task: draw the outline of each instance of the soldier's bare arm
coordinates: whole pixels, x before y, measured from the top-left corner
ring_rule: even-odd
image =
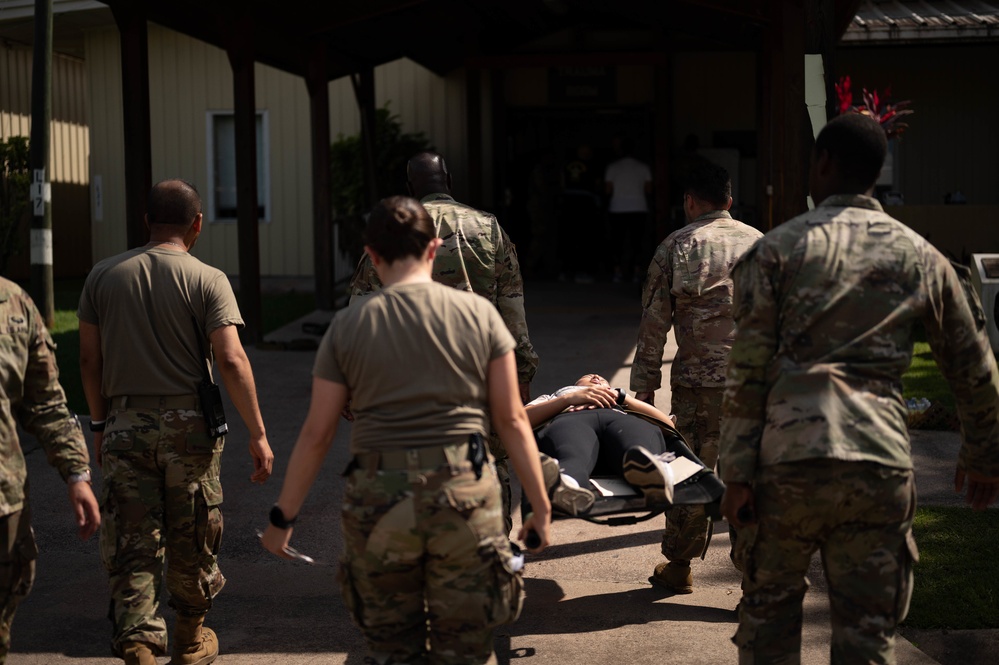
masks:
[[[256,469],[250,478],[252,482],[263,483],[271,474],[273,462],[273,455],[267,439],[263,421],[258,405],[254,379],[251,366],[240,341],[235,326],[220,326],[209,334],[218,367],[224,384],[236,408],[249,431],[250,436],[249,449]]]
[[[541,543],[531,552],[539,552],[549,545],[549,535],[551,508],[544,483],[540,463],[540,457],[527,415],[517,393],[516,368],[512,351],[490,361],[488,372],[489,400],[491,419],[532,507],[532,514],[525,521],[517,537],[524,543],[529,530],[536,531]]]
[[[339,414],[347,404],[349,392],[345,385],[316,377],[313,382],[309,411],[293,450],[277,504],[288,521],[296,518],[329,450],[337,428]],[[279,529],[271,524],[264,535],[262,541],[265,548],[283,558],[292,558],[284,551],[290,540],[293,528]]]

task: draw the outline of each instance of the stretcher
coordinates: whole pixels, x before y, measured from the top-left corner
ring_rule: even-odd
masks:
[[[603,525],[620,526],[640,523],[662,514],[673,505],[704,505],[707,515],[713,520],[721,519],[720,504],[725,485],[713,470],[709,468],[694,454],[681,434],[671,423],[630,410],[624,409],[630,416],[642,419],[661,429],[668,453],[672,452],[677,459],[669,464],[674,470],[677,480],[674,484],[672,502],[648,502],[642,492],[627,483],[623,477],[592,476],[590,480],[597,488],[596,499],[592,508],[584,513],[570,515],[553,507],[553,518],[576,518]],[[522,516],[530,513],[530,505],[524,497],[521,504]],[[546,423],[542,423],[535,431],[540,430]]]

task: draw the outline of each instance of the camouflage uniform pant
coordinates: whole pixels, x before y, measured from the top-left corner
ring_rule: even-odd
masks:
[[[523,596],[522,574],[511,569],[512,552],[501,522],[499,488],[492,464],[486,464],[478,481],[468,462],[429,469],[414,465],[408,470],[377,470],[360,467],[348,473],[342,516],[345,550],[339,574],[345,605],[365,636],[373,660],[380,665],[391,663],[457,665],[495,663],[492,628],[513,621],[519,615]]]
[[[23,509],[0,518],[0,595],[0,665],[4,663],[11,644],[11,626],[17,606],[29,593],[35,577],[35,561],[38,552],[30,522],[30,510],[25,502]]]
[[[123,642],[138,641],[149,643],[160,656],[166,652],[167,638],[165,622],[159,611],[161,581],[167,559],[166,586],[170,596],[169,605],[182,615],[199,616],[206,613],[225,581],[216,564],[223,529],[220,472],[222,442],[207,438],[202,413],[194,410],[112,409],[102,443],[101,556],[109,574],[111,604],[109,616],[113,623],[112,651],[119,656]]]
[[[910,530],[915,508],[913,472],[870,463],[820,459],[764,467],[753,486],[759,523],[739,531],[738,555],[744,567],[744,593],[739,608],[739,628],[733,640],[739,648],[740,664],[780,665],[800,663],[802,600],[808,586],[806,572],[813,552],[820,550],[828,586],[832,615],[831,663],[835,665],[860,663],[893,664],[895,627],[907,614],[912,587],[912,563],[919,557]]]
[[[708,468],[714,469],[718,459],[723,388],[697,388],[676,385],[672,387],[671,411],[677,418],[677,427],[693,451]],[[691,560],[702,555],[707,547],[708,521],[704,506],[700,505],[672,506],[666,513],[666,525],[662,541],[662,553],[667,559],[680,565],[688,565]]]

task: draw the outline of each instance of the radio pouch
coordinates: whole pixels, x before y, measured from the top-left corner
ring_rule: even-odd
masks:
[[[202,333],[195,317],[191,316],[201,356],[201,362],[203,377],[198,387],[198,395],[209,438],[217,439],[225,435],[228,430],[221,394],[218,386],[213,381],[208,369],[202,338]]]

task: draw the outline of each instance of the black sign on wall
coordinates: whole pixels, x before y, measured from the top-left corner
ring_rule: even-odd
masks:
[[[604,66],[580,66],[578,67],[561,67],[549,68],[549,103],[616,103],[616,68]]]

